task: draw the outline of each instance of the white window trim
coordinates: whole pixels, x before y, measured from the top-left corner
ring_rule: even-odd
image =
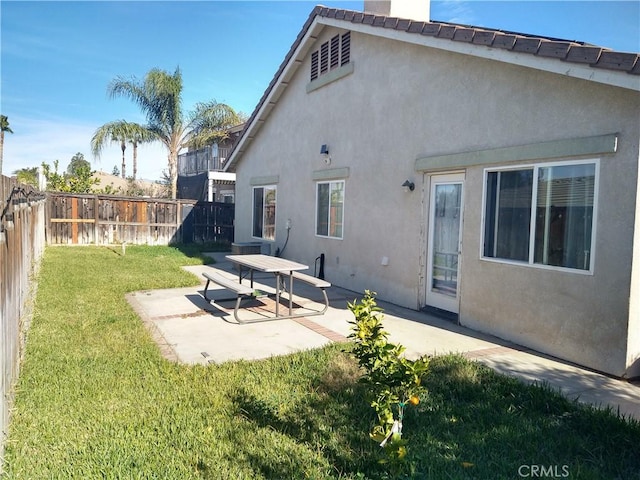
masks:
[[[251,224],[251,237],[254,239],[260,240],[264,242],[275,242],[277,229],[276,230],[277,222],[278,210],[277,205],[278,201],[277,200],[278,195],[277,192],[277,185],[273,184],[267,185],[258,184],[260,185],[252,185],[251,208],[252,213]],[[255,209],[254,210],[255,190],[259,188],[265,189],[274,189],[276,192],[276,213],[274,221],[274,239],[269,239],[264,237],[264,230],[265,226],[264,221],[264,191],[263,194],[263,213],[262,236],[258,237],[254,236],[253,232]]]
[[[589,159],[532,163],[502,167],[495,167],[485,168],[483,173],[482,218],[480,235],[479,254],[480,260],[489,262],[557,271],[576,274],[593,276],[596,253],[596,233],[598,221],[597,217],[599,197],[600,158],[591,158]],[[534,263],[535,246],[535,213],[537,206],[537,185],[539,168],[571,165],[590,164],[595,164],[594,183],[594,199],[592,220],[591,247],[589,262],[589,268],[586,270]],[[530,220],[529,257],[528,262],[490,257],[484,256],[484,242],[486,218],[487,186],[487,175],[491,172],[522,170],[525,169],[533,169],[532,213]]]
[[[339,240],[343,240],[345,232],[345,220],[346,200],[346,183],[345,179],[335,179],[331,180],[320,180],[315,182],[315,211],[314,232],[316,237],[321,238]],[[329,235],[322,235],[318,234],[318,187],[321,184],[327,184],[331,185],[333,183],[343,183],[343,192],[342,215],[342,236],[338,237]],[[329,194],[329,202],[331,197]],[[331,193],[331,187],[329,187],[330,191]],[[329,209],[329,215],[330,213],[330,207]],[[331,230],[328,228],[328,232]]]

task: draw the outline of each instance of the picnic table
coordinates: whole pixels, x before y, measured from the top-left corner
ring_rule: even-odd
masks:
[[[247,320],[241,320],[238,316],[238,311],[242,299],[247,297],[254,296],[253,281],[255,271],[272,273],[276,276],[275,289],[275,316],[271,319],[283,319],[324,314],[328,308],[328,299],[325,289],[332,285],[328,282],[319,278],[299,272],[309,268],[307,265],[279,257],[260,254],[249,254],[247,255],[227,255],[226,259],[238,266],[238,282],[213,274],[204,273],[207,283],[204,296],[207,300],[212,301],[207,295],[207,290],[210,280],[229,290],[235,291],[237,295],[237,301],[234,313],[236,320],[240,323],[247,323]],[[293,312],[293,289],[294,279],[301,281],[318,288],[322,291],[324,299],[324,309],[295,314]],[[280,315],[280,299],[283,291],[287,291],[289,301],[288,314]],[[242,282],[248,273],[250,281],[250,286],[243,285]],[[288,288],[285,287],[285,280],[288,276]]]
[[[250,285],[253,289],[253,272],[256,271],[274,273],[276,277],[276,291],[275,310],[276,317],[279,317],[279,303],[282,290],[282,279],[283,275],[289,275],[289,315],[292,316],[293,286],[293,272],[310,268],[306,265],[289,260],[283,258],[260,254],[250,254],[248,255],[227,255],[226,258],[239,266],[239,283],[242,283],[242,273],[245,268],[249,270],[250,278]]]

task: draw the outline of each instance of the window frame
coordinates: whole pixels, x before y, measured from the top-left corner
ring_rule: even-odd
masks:
[[[600,158],[588,158],[577,160],[565,160],[550,162],[541,162],[507,166],[489,167],[485,168],[483,173],[481,225],[479,251],[479,258],[484,261],[549,270],[585,275],[593,275],[596,255],[597,226],[598,222],[597,217],[599,197]],[[594,179],[590,250],[589,255],[589,267],[585,269],[535,263],[535,257],[536,215],[538,199],[538,186],[539,172],[541,168],[548,168],[575,165],[590,165],[594,165]],[[525,169],[533,169],[533,176],[530,221],[529,226],[528,260],[522,261],[486,256],[484,252],[487,215],[488,188],[487,187],[488,175],[495,172],[527,170]]]
[[[346,185],[346,179],[333,179],[331,180],[319,180],[315,182],[315,219],[314,232],[316,237],[339,240],[344,240],[345,217]],[[332,185],[335,184],[342,184],[342,209],[341,236],[334,236],[330,235],[331,231],[330,224],[331,226],[331,199]],[[329,185],[329,201],[327,215],[327,235],[318,234],[318,229],[319,225],[318,222],[320,202],[319,201],[319,185]]]
[[[275,242],[276,240],[277,210],[277,185],[273,184],[267,184],[263,185],[256,185],[252,186],[251,207],[252,216],[251,225],[251,234],[252,238],[264,241]],[[275,194],[275,210],[273,228],[273,238],[269,238],[265,237],[265,197],[268,189],[274,190]],[[256,236],[254,231],[256,216],[255,217],[256,211],[255,205],[256,195],[256,189],[263,189],[262,198],[262,229],[261,236]]]

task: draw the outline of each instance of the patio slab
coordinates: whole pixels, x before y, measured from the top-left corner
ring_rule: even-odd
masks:
[[[149,329],[166,357],[175,361],[191,364],[219,363],[241,359],[256,360],[321,347],[329,343],[346,341],[351,329],[350,321],[353,317],[346,304],[362,295],[335,286],[327,290],[331,305],[325,315],[283,320],[238,324],[233,317],[234,301],[208,303],[203,297],[204,284],[202,272],[214,268],[217,272],[237,279],[237,274],[222,255],[217,255],[217,264],[184,267],[203,282],[195,287],[135,292],[128,295],[127,299]],[[413,358],[423,355],[458,353],[484,364],[503,374],[514,376],[528,383],[546,384],[573,399],[598,406],[608,406],[624,415],[640,419],[640,386],[581,368],[495,337],[471,330],[425,313],[378,301],[378,305],[383,309],[385,330],[389,332],[391,341],[406,346],[406,356]],[[294,301],[298,306],[318,309],[322,307],[321,294],[313,287],[298,282],[294,284]],[[256,288],[269,293],[274,291],[273,274],[255,274],[254,279]],[[229,292],[212,287],[212,298],[229,297]],[[262,309],[274,308],[266,303]]]

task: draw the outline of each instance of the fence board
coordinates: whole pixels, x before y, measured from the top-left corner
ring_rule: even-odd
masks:
[[[175,200],[103,195],[80,195],[57,193],[49,193],[47,203],[47,244],[117,244],[121,243],[163,245],[174,243],[203,243],[216,242],[229,244],[233,242],[234,205],[226,203],[198,202],[191,200]],[[191,212],[183,219],[183,212]]]
[[[45,245],[45,223],[46,211],[44,194],[11,179],[0,175],[0,432],[0,475],[2,471],[2,461],[9,420],[9,409],[13,399],[13,386],[18,376],[20,361],[24,348],[24,341],[30,315],[30,303],[32,291],[31,279],[36,270]]]

